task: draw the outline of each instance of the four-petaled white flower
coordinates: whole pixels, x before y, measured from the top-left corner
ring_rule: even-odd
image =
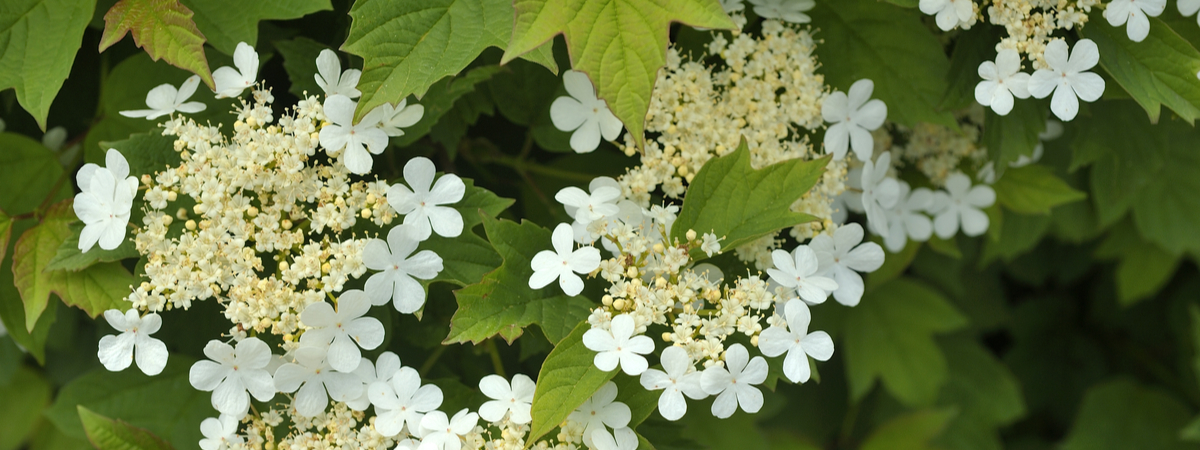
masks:
[[[861,176],[861,203],[867,217],[869,227],[877,234],[883,235],[888,228],[887,217],[885,211],[893,207],[899,199],[899,183],[893,178],[887,177],[887,172],[890,167],[890,152],[883,152],[876,161],[866,161],[862,167]]]
[[[943,239],[951,238],[959,229],[960,223],[963,232],[968,236],[978,236],[986,232],[989,225],[989,217],[980,209],[992,206],[996,198],[994,190],[989,186],[980,184],[972,187],[970,177],[957,171],[948,177],[945,184],[945,191],[936,191],[931,212],[935,214],[933,225],[936,234]]]
[[[1114,28],[1125,24],[1128,38],[1135,42],[1141,42],[1148,36],[1150,24],[1147,16],[1152,17],[1158,17],[1165,9],[1167,0],[1114,0],[1107,4],[1103,15]],[[1180,12],[1184,11],[1183,1],[1180,1],[1179,6]]]
[[[598,429],[592,432],[592,442],[596,450],[638,450],[639,442],[637,435],[632,429],[626,427],[613,430],[613,435],[602,429]]]
[[[297,413],[305,417],[312,417],[323,412],[328,404],[329,399],[344,402],[356,399],[362,393],[363,385],[357,376],[351,373],[338,372],[328,363],[326,349],[322,347],[301,347],[295,351],[296,362],[282,365],[275,373],[275,386],[281,392],[295,392],[294,405]]]
[[[402,99],[399,104],[394,107],[389,103],[385,103],[376,108],[380,110],[380,122],[377,126],[389,136],[401,136],[405,133],[401,128],[411,127],[422,119],[424,112],[424,106],[419,104],[407,105],[407,99]]]
[[[555,200],[563,204],[568,214],[572,215],[576,222],[586,225],[605,217],[619,213],[619,207],[615,203],[621,195],[620,188],[593,182],[589,193],[573,186],[564,188],[556,193]]]
[[[202,391],[213,391],[212,404],[215,409],[223,414],[239,418],[245,415],[250,405],[249,398],[251,394],[260,401],[269,401],[277,391],[271,375],[264,369],[272,359],[269,346],[258,338],[250,337],[238,342],[235,347],[216,340],[210,340],[203,350],[205,355],[211,359],[196,362],[189,370],[189,382],[195,388]]]
[[[339,296],[337,310],[328,302],[320,301],[309,304],[299,316],[302,323],[311,328],[304,332],[300,340],[301,345],[328,348],[328,363],[338,371],[349,373],[357,368],[362,358],[359,347],[368,350],[376,349],[383,341],[385,333],[382,323],[374,317],[364,317],[372,305],[365,292],[358,290],[347,290]]]
[[[368,269],[380,271],[366,280],[365,291],[374,305],[382,305],[391,300],[398,311],[407,314],[417,311],[425,304],[425,290],[415,278],[426,280],[436,277],[443,269],[443,259],[431,250],[423,250],[412,256],[419,244],[406,225],[398,225],[389,231],[386,242],[379,239],[372,239],[367,242],[362,253],[362,262]]]
[[[598,248],[586,246],[574,250],[574,233],[570,224],[560,223],[553,232],[551,239],[554,251],[544,250],[537,253],[531,261],[531,267],[534,271],[529,280],[529,287],[533,289],[541,289],[558,278],[560,286],[567,295],[576,296],[583,290],[584,282],[576,273],[584,274],[589,273],[599,267],[601,257]]]
[[[765,19],[777,19],[798,24],[811,22],[811,17],[804,13],[812,9],[815,5],[814,0],[750,0],[750,3],[754,5],[753,10],[755,13]]]
[[[902,251],[909,240],[924,242],[932,235],[932,220],[923,213],[932,207],[934,198],[933,192],[926,188],[919,188],[912,190],[907,182],[900,181],[898,187],[898,199],[894,207],[886,211],[888,217],[887,221],[889,225],[888,232],[884,237],[885,244],[889,251],[894,253]]]
[[[680,419],[687,412],[687,404],[684,396],[697,400],[707,397],[700,383],[701,373],[693,370],[693,361],[683,348],[672,346],[662,351],[661,360],[665,372],[655,369],[648,369],[641,374],[640,382],[646,390],[664,390],[658,401],[658,408],[661,415],[668,420],[674,421]]]
[[[238,419],[232,416],[223,414],[218,418],[207,418],[201,422],[200,429],[204,438],[199,441],[199,447],[203,450],[211,450],[228,449],[234,444],[240,444],[244,442],[243,438],[237,435],[238,425]]]
[[[598,390],[587,400],[568,416],[568,420],[584,425],[583,439],[586,446],[593,447],[592,436],[596,430],[604,430],[606,426],[615,430],[626,427],[631,419],[631,409],[622,402],[614,401],[618,393],[618,389],[615,383],[609,381]]]
[[[359,397],[346,402],[349,407],[357,411],[364,411],[370,404],[369,393],[370,387],[376,383],[386,384],[391,382],[392,377],[402,366],[398,355],[390,351],[382,352],[374,365],[368,358],[363,358],[358,367],[353,373],[367,387]]]
[[[623,127],[622,123],[609,109],[605,101],[597,98],[592,84],[587,75],[582,72],[569,70],[563,73],[564,86],[570,95],[557,98],[551,105],[550,114],[552,122],[557,129],[566,132],[574,131],[570,141],[571,148],[578,153],[592,152],[599,145],[601,136],[610,141],[615,140],[619,135]]]
[[[429,238],[434,231],[441,237],[456,237],[461,234],[464,226],[460,212],[449,206],[462,200],[465,193],[465,184],[456,174],[443,174],[435,183],[436,169],[432,161],[424,157],[417,157],[408,161],[403,169],[404,179],[408,186],[399,183],[391,185],[387,192],[387,202],[400,214],[405,215],[403,225],[411,225],[410,229],[416,239],[422,241]]]
[[[833,124],[825,131],[824,144],[826,153],[834,155],[834,160],[841,160],[850,148],[861,161],[869,161],[873,154],[873,139],[870,132],[881,127],[887,115],[887,106],[879,99],[870,99],[874,87],[873,80],[862,79],[855,82],[851,87],[848,95],[837,90],[826,98],[822,105],[822,116],[825,121]]]
[[[348,69],[343,72],[341,68],[340,61],[335,52],[326,49],[321,51],[316,61],[318,73],[314,74],[315,81],[327,96],[342,95],[352,99],[361,96],[361,92],[356,88],[362,72],[357,69]]]
[[[217,98],[235,97],[240,95],[245,88],[253,86],[257,81],[257,76],[259,65],[259,57],[254,48],[244,42],[239,42],[234,53],[234,64],[236,69],[226,66],[216,69],[212,73]]]
[[[422,441],[417,450],[460,450],[462,445],[462,437],[470,432],[476,425],[478,421],[478,415],[463,408],[450,419],[443,411],[431,411],[421,419]]]
[[[352,122],[357,103],[344,95],[328,96],[324,103],[324,112],[330,123],[321,128],[319,135],[319,143],[330,153],[345,149],[339,159],[352,173],[361,174],[369,173],[373,165],[371,154],[379,154],[384,151],[388,143],[386,132],[376,127],[384,113],[381,109],[376,109],[367,114],[357,125]]]
[[[98,243],[101,249],[108,250],[116,249],[124,240],[133,202],[138,186],[137,178],[129,175],[129,166],[123,155],[115,149],[109,149],[106,154],[106,168],[92,163],[85,164],[78,172],[76,178],[82,192],[75,196],[73,204],[74,212],[85,225],[80,234],[78,249],[86,253],[94,245]]]
[[[935,20],[939,28],[944,31],[948,31],[954,28],[960,24],[967,24],[971,23],[972,16],[975,14],[972,0],[920,0],[918,7],[924,13],[930,15],[936,15]]]
[[[785,376],[793,382],[802,383],[807,382],[811,375],[807,356],[826,362],[834,352],[833,341],[825,331],[807,332],[812,317],[808,305],[802,302],[790,301],[783,305],[786,326],[772,326],[760,334],[758,346],[764,355],[774,357],[786,353],[783,368]]]
[[[152,376],[161,373],[168,359],[168,353],[164,342],[149,336],[158,331],[161,326],[161,317],[153,312],[141,318],[135,308],[122,313],[114,308],[104,312],[104,318],[113,328],[122,332],[120,335],[106,335],[100,339],[98,347],[98,357],[106,369],[113,372],[124,370],[136,359],[138,368],[148,375]]]
[[[832,237],[824,233],[815,236],[808,245],[817,254],[821,272],[828,275],[838,286],[833,292],[834,298],[840,303],[847,306],[854,306],[858,304],[864,292],[864,283],[858,272],[868,273],[877,270],[883,263],[885,258],[882,248],[874,242],[862,243],[864,232],[860,224],[850,223],[835,230]]]
[[[409,367],[403,367],[393,376],[390,384],[376,383],[370,387],[369,396],[376,410],[376,419],[375,426],[378,432],[385,436],[394,436],[401,432],[407,423],[410,434],[417,435],[421,432],[420,424],[425,414],[438,408],[443,400],[443,392],[435,385],[422,385],[418,371]]]
[[[1030,75],[1021,71],[1020,57],[1017,51],[1013,49],[1004,49],[998,53],[996,61],[985,61],[978,67],[978,74],[983,80],[975,86],[975,97],[978,103],[984,106],[990,106],[994,112],[1000,115],[1007,115],[1012,109],[1014,102],[1013,97],[1024,99],[1030,96],[1028,85]]]
[[[729,418],[739,406],[748,413],[756,413],[761,409],[763,402],[762,392],[753,386],[764,382],[768,372],[768,365],[763,357],[757,356],[751,360],[745,347],[740,344],[734,344],[725,351],[725,366],[714,365],[702,371],[701,386],[707,394],[717,396],[712,405],[711,411],[717,418]]]
[[[1031,95],[1037,98],[1044,98],[1053,93],[1051,110],[1061,120],[1070,121],[1077,115],[1079,107],[1078,99],[1090,102],[1099,99],[1105,89],[1105,81],[1098,74],[1086,71],[1097,65],[1099,58],[1098,47],[1091,39],[1083,39],[1078,41],[1068,57],[1068,46],[1062,39],[1051,41],[1046,47],[1044,53],[1045,62],[1051,68],[1037,70],[1030,78],[1028,85]]]
[[[838,289],[840,285],[830,278],[818,275],[820,265],[816,254],[808,245],[800,245],[790,254],[783,250],[773,250],[772,257],[775,267],[767,270],[771,280],[780,285],[795,290],[802,300],[812,303],[821,303],[825,301],[829,293]]]
[[[621,314],[616,316],[611,320],[609,329],[593,328],[586,331],[581,340],[588,349],[598,352],[593,359],[596,367],[603,371],[612,371],[619,365],[627,375],[636,376],[644,372],[648,367],[648,363],[643,355],[653,352],[654,344],[652,339],[643,335],[634,336],[635,330],[635,323],[633,317],[627,314]]]
[[[199,85],[200,79],[199,75],[193,75],[185,80],[183,84],[177,89],[169,83],[162,84],[150,90],[146,97],[146,105],[151,109],[119,111],[120,115],[133,118],[144,117],[148,120],[153,120],[165,115],[172,114],[176,112],[187,113],[197,113],[206,109],[206,104],[197,101],[187,102]]]
[[[508,413],[510,422],[517,424],[525,424],[531,422],[531,405],[536,386],[534,382],[527,376],[523,374],[515,374],[511,383],[499,375],[488,375],[481,379],[479,383],[480,391],[489,398],[493,399],[482,404],[479,409],[479,416],[489,422],[500,422]]]

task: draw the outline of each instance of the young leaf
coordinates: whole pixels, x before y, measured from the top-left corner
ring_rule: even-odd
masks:
[[[859,448],[863,450],[892,450],[900,448],[914,450],[933,450],[938,447],[930,446],[930,441],[941,433],[945,428],[947,424],[955,415],[955,411],[951,409],[942,409],[938,410],[926,410],[918,411],[899,416],[884,423],[877,428],[870,434]]]
[[[275,47],[283,57],[283,65],[291,83],[288,91],[300,98],[304,98],[305,94],[310,95],[319,95],[324,92],[316,83],[314,76],[317,72],[316,60],[322,51],[330,47],[303,36],[293,39],[273,42]]]
[[[1089,389],[1063,445],[1062,450],[1112,450],[1138,448],[1167,450],[1195,448],[1194,446],[1178,439],[1178,432],[1189,422],[1190,414],[1188,408],[1175,397],[1155,388],[1146,387],[1127,379],[1115,379]]]
[[[50,193],[57,180],[62,174],[63,170],[50,150],[37,141],[16,133],[0,133],[0,172],[0,179],[5,180],[7,186],[0,193],[0,209],[14,216],[31,212],[41,204],[47,196],[66,197],[71,193],[71,184],[65,181],[55,194]]]
[[[208,38],[208,43],[221,52],[227,55],[233,54],[239,41],[252,45],[257,45],[259,22],[266,20],[286,20],[299,18],[318,11],[333,10],[330,0],[249,1],[237,0],[183,0],[195,13],[194,20],[199,29]]]
[[[77,221],[70,224],[70,235],[59,247],[54,256],[49,262],[45,270],[50,271],[64,270],[74,272],[87,268],[98,262],[113,262],[125,259],[140,257],[132,240],[125,240],[114,250],[105,250],[94,245],[86,254],[78,249],[79,237],[84,224]],[[0,256],[4,255],[0,251]]]
[[[15,373],[8,382],[0,385],[0,422],[0,449],[14,449],[27,448],[21,445],[35,430],[41,414],[51,400],[52,389],[49,382],[36,372],[20,365],[19,361]]]
[[[1052,168],[1039,164],[1029,164],[1031,165],[1006,170],[1001,178],[993,185],[998,201],[1011,211],[1021,214],[1048,214],[1054,206],[1084,199],[1086,194],[1070,187],[1066,182],[1054,175]]]
[[[81,46],[84,31],[95,10],[95,0],[5,0],[0,8],[0,42],[4,42],[4,51],[0,53],[0,90],[15,88],[18,102],[32,115],[42,129],[46,130],[46,120],[51,104],[68,76],[75,57]]]
[[[70,234],[69,223],[75,219],[69,200],[57,204],[50,208],[42,219],[41,223],[24,232],[18,240],[13,252],[13,267],[14,283],[20,293],[24,308],[26,330],[32,332],[35,324],[46,308],[52,287],[54,273],[44,271],[49,262],[53,258],[61,244]]]
[[[14,343],[19,345],[37,360],[40,364],[45,364],[45,347],[51,325],[55,322],[58,302],[49,302],[45,310],[33,325],[32,331],[28,331],[25,319],[24,306],[19,292],[14,283],[12,258],[0,259],[0,319]],[[19,235],[35,224],[30,220],[13,222],[12,235]],[[9,245],[14,246],[15,242],[10,240]]]
[[[112,262],[93,265],[79,272],[59,271],[52,272],[50,289],[61,298],[64,303],[81,309],[93,318],[110,309],[127,310],[132,305],[124,299],[131,292],[136,280],[134,276],[119,263]]]
[[[535,442],[566,419],[570,413],[581,405],[606,383],[613,378],[617,371],[604,372],[595,367],[593,360],[596,353],[582,345],[582,335],[592,327],[586,322],[580,322],[573,331],[559,342],[544,361],[537,377],[537,384],[531,410],[533,420],[527,442]]]
[[[77,408],[80,419],[89,440],[96,449],[101,450],[168,450],[172,449],[171,445],[147,430],[130,425],[124,421],[112,419],[93,412],[80,404]]]
[[[100,53],[122,39],[127,32],[132,33],[135,44],[146,51],[156,62],[161,58],[170,64],[199,75],[206,85],[213,90],[215,86],[203,47],[205,38],[192,19],[193,12],[176,0],[120,0],[104,15],[105,27],[99,46]]]
[[[939,394],[939,404],[958,406],[961,417],[969,417],[985,424],[996,426],[1009,424],[1024,415],[1026,410],[1020,386],[1009,369],[985,348],[972,339],[956,338],[942,341],[940,346],[948,361],[948,377]]]
[[[3,210],[0,210],[0,260],[3,260],[7,253],[8,244],[11,236],[13,221]]]
[[[516,17],[510,46],[502,59],[502,64],[551,41],[557,34],[562,34],[567,43],[573,69],[587,73],[597,89],[597,96],[606,101],[613,114],[623,122],[640,147],[643,140],[644,122],[658,70],[664,66],[671,22],[680,22],[693,26],[714,29],[732,29],[735,25],[716,0],[654,0],[635,2],[616,0],[518,0],[514,2]]]

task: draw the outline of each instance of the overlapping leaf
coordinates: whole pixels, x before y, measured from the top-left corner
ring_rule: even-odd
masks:
[[[585,347],[582,341],[583,334],[592,327],[584,321],[578,324],[573,331],[559,342],[544,361],[537,378],[537,384],[531,410],[533,420],[526,442],[532,443],[556,427],[615,375],[616,371],[604,372],[595,367],[593,361],[595,353]]]
[[[173,448],[165,441],[144,429],[133,426],[120,420],[115,420],[96,413],[81,405],[77,409],[88,439],[96,449],[103,450],[168,450]]]
[[[1082,35],[1095,41],[1100,52],[1100,64],[1126,92],[1146,110],[1151,122],[1158,122],[1161,106],[1165,105],[1186,121],[1192,123],[1200,114],[1200,81],[1195,74],[1200,62],[1200,51],[1159,18],[1150,17],[1149,35],[1142,42],[1134,42],[1127,38],[1124,27],[1109,27],[1098,8],[1090,15],[1090,22],[1097,25],[1079,29]]]
[[[215,87],[203,46],[206,39],[192,19],[193,12],[176,0],[120,0],[104,16],[106,26],[98,48],[101,52],[119,41],[128,33],[132,33],[135,44],[145,50],[155,61],[162,59],[170,64],[199,75],[210,89]]]
[[[7,0],[0,3],[0,43],[4,43],[0,55],[0,90],[15,88],[18,103],[35,118],[40,127],[46,129],[46,120],[51,104],[68,76],[77,52],[81,46],[83,34],[95,8],[95,0]]]
[[[239,42],[245,42],[253,46],[258,42],[259,22],[267,20],[286,20],[299,18],[311,13],[333,9],[330,0],[247,1],[238,0],[180,0],[193,11],[195,24],[208,40],[209,44],[228,56],[233,54]]]

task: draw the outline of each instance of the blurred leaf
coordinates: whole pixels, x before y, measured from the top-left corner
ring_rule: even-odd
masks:
[[[310,95],[319,95],[324,92],[316,82],[314,75],[318,72],[316,61],[322,50],[328,49],[329,47],[306,37],[301,36],[293,39],[274,42],[274,46],[280,53],[283,58],[283,66],[289,78],[291,84],[288,91],[300,98],[305,98],[305,94]]]
[[[1015,258],[1035,248],[1049,229],[1051,218],[1047,215],[1007,214],[1005,218],[1005,222],[997,240],[985,240],[983,244],[983,251],[978,263],[981,268],[998,258],[1006,262],[1010,262]]]
[[[572,411],[580,406],[615,375],[617,371],[603,372],[596,368],[593,362],[595,353],[582,344],[582,335],[592,327],[586,321],[578,324],[570,334],[559,342],[544,361],[537,377],[537,384],[531,411],[533,419],[528,437],[525,442],[534,442],[559,425]]]
[[[505,118],[518,125],[529,126],[537,122],[542,114],[547,118],[550,105],[556,97],[557,89],[550,89],[551,86],[556,88],[562,84],[555,74],[545,68],[524,60],[517,60],[505,65],[509,70],[497,74],[488,81],[490,91],[498,109]]]
[[[957,259],[961,259],[963,255],[957,244],[956,240],[953,237],[949,239],[943,239],[935,234],[931,236],[927,242],[930,249],[947,256]]]
[[[266,20],[284,20],[295,19],[319,11],[332,10],[330,0],[249,1],[234,0],[180,0],[195,12],[194,19],[195,23],[207,39],[209,44],[226,55],[232,55],[240,41],[257,47],[259,22]]]
[[[939,410],[925,410],[909,413],[892,419],[873,430],[860,447],[860,450],[933,450],[937,449],[929,443],[944,430],[947,424],[955,415],[955,411],[951,409],[941,409]]]
[[[70,200],[52,206],[42,219],[41,223],[23,233],[16,243],[13,255],[13,269],[14,283],[20,293],[23,304],[27,331],[33,331],[34,325],[47,307],[55,273],[43,271],[56,253],[59,246],[70,234],[68,224],[75,219]]]
[[[76,272],[91,266],[98,262],[113,262],[131,258],[136,258],[140,256],[137,251],[133,240],[129,239],[123,241],[116,249],[108,250],[103,249],[98,246],[94,246],[85,253],[80,251],[78,246],[80,234],[83,227],[82,222],[76,221],[69,224],[70,234],[67,239],[63,241],[52,258],[47,265],[45,271],[53,271],[64,270]],[[0,250],[0,258],[4,254]]]
[[[475,91],[476,85],[486,81],[494,75],[508,69],[499,66],[491,65],[474,68],[460,75],[437,81],[428,87],[428,90],[418,103],[424,106],[424,115],[416,124],[403,130],[405,134],[401,136],[392,138],[393,143],[401,147],[408,146],[430,132],[443,116],[451,112],[459,99]]]
[[[885,259],[883,265],[875,271],[867,275],[866,280],[866,289],[868,292],[903,274],[912,262],[915,257],[922,246],[921,242],[910,240],[906,243],[905,248],[898,253],[886,253]],[[877,238],[873,237],[873,241],[878,240],[880,244],[882,241]]]
[[[495,106],[487,92],[486,84],[477,86],[475,90],[459,98],[449,113],[441,118],[432,128],[429,133],[432,140],[442,145],[453,158],[457,153],[461,140],[466,134],[469,127],[475,125],[481,115],[493,116],[495,112]]]
[[[172,448],[168,443],[146,430],[132,426],[122,421],[111,419],[95,413],[80,405],[77,410],[89,440],[96,449],[101,450],[167,450]]]
[[[52,102],[70,73],[73,62],[81,46],[84,31],[94,12],[95,0],[6,0],[0,3],[0,42],[4,43],[4,52],[0,53],[0,90],[14,87],[18,103],[33,116],[41,129],[46,130],[46,121]]]
[[[1181,255],[1172,254],[1140,237],[1128,221],[1123,221],[1111,229],[1095,252],[1097,259],[1118,260],[1115,282],[1119,301],[1124,307],[1153,296],[1164,287],[1175,273],[1181,261]]]
[[[985,121],[982,133],[982,143],[988,150],[990,160],[998,167],[1005,168],[1010,163],[1018,160],[1020,156],[1031,156],[1039,140],[1038,135],[1045,130],[1048,109],[1044,102],[1031,99],[1014,102],[1013,110],[1004,116],[1000,116],[990,109],[985,110]],[[1013,168],[1004,171],[1005,176]]]
[[[106,24],[99,46],[100,53],[122,39],[128,33],[132,33],[135,44],[146,51],[155,62],[161,59],[172,65],[199,75],[209,89],[216,89],[204,51],[205,38],[192,19],[193,12],[176,0],[120,0],[103,16]]]
[[[965,338],[943,339],[940,344],[948,362],[948,377],[939,394],[939,405],[956,406],[960,412],[959,417],[975,420],[989,426],[1000,426],[1012,423],[1025,414],[1025,406],[1019,384],[1008,368],[986,349],[973,339]]]
[[[1195,76],[1200,64],[1200,54],[1193,45],[1183,38],[1158,18],[1150,17],[1150,33],[1142,42],[1134,42],[1127,38],[1125,27],[1106,26],[1101,11],[1097,9],[1089,17],[1090,21],[1102,25],[1079,30],[1081,35],[1094,41],[1100,51],[1100,64],[1124,90],[1128,92],[1145,110],[1151,122],[1158,122],[1162,104],[1165,105],[1190,124],[1200,115],[1200,80]]]
[[[12,218],[7,215],[3,210],[0,210],[0,260],[3,260],[6,255],[11,235],[13,222]]]
[[[0,194],[0,208],[10,216],[31,212],[40,205],[48,195],[63,171],[52,151],[33,139],[13,133],[0,133],[0,172],[0,178],[7,183],[5,188]],[[70,183],[63,183],[55,195],[67,196],[71,191]]]
[[[0,387],[0,423],[0,450],[14,450],[20,448],[33,432],[41,413],[51,400],[51,385],[35,372],[25,367],[19,367],[13,377]]]
[[[1179,432],[1188,422],[1191,415],[1186,406],[1174,397],[1154,388],[1146,387],[1126,379],[1116,379],[1090,388],[1084,398],[1078,414],[1062,446],[1062,450],[1175,449],[1194,449],[1194,445],[1179,441]]]
[[[963,30],[954,40],[949,62],[949,68],[946,74],[948,85],[945,93],[939,105],[940,110],[954,111],[971,107],[976,104],[974,92],[975,87],[981,80],[977,73],[977,69],[983,61],[992,61],[996,56],[995,44],[1001,37],[999,32],[1001,28],[981,23],[968,30]],[[900,0],[891,2],[915,8],[919,0]]]
[[[1086,198],[1086,194],[1071,187],[1055,175],[1050,167],[1038,164],[1031,164],[1020,168],[1009,168],[993,186],[996,193],[997,201],[1010,210],[1019,214],[1049,214],[1052,207]]]

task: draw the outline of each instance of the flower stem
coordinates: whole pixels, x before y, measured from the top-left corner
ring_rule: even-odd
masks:
[[[489,354],[495,373],[502,377],[507,378],[499,352],[494,339],[488,339],[485,343],[484,347],[485,351]]]

